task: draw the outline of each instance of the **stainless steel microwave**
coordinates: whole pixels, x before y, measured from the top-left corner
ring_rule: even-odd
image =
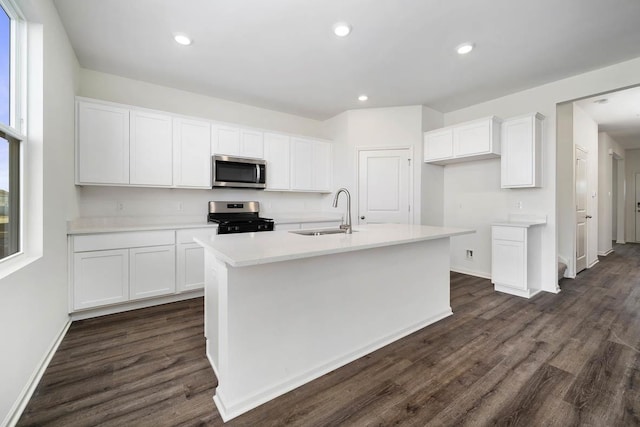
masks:
[[[212,157],[212,187],[228,187],[247,188],[262,189],[266,188],[266,164],[265,160],[237,157],[216,155]]]

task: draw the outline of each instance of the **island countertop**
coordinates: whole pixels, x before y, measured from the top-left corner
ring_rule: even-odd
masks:
[[[397,224],[371,224],[354,227],[354,234],[333,234],[317,236],[305,236],[285,231],[281,231],[220,235],[213,236],[209,239],[195,238],[196,242],[214,253],[217,258],[233,267],[242,267],[354,251],[451,237],[472,233],[476,230],[432,226]]]

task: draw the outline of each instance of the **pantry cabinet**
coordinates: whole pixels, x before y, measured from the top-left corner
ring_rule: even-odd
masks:
[[[542,144],[544,116],[538,113],[532,113],[516,117],[503,121],[502,128],[501,188],[530,188],[542,186]]]
[[[460,162],[500,157],[500,120],[496,117],[492,116],[424,133],[424,162],[443,165]]]
[[[180,118],[175,118],[173,122],[174,138],[174,153],[173,157],[174,173],[174,183],[177,187],[196,188],[200,188],[207,189],[211,188],[211,130],[209,122]]]

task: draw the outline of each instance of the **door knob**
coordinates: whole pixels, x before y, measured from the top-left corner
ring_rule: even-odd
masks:
[[[365,216],[360,216],[360,219],[363,220],[365,219]]]

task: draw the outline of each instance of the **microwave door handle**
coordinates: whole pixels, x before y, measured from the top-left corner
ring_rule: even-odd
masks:
[[[257,177],[257,181],[255,182],[260,183],[261,181],[261,172],[260,165],[258,164],[256,164]]]

